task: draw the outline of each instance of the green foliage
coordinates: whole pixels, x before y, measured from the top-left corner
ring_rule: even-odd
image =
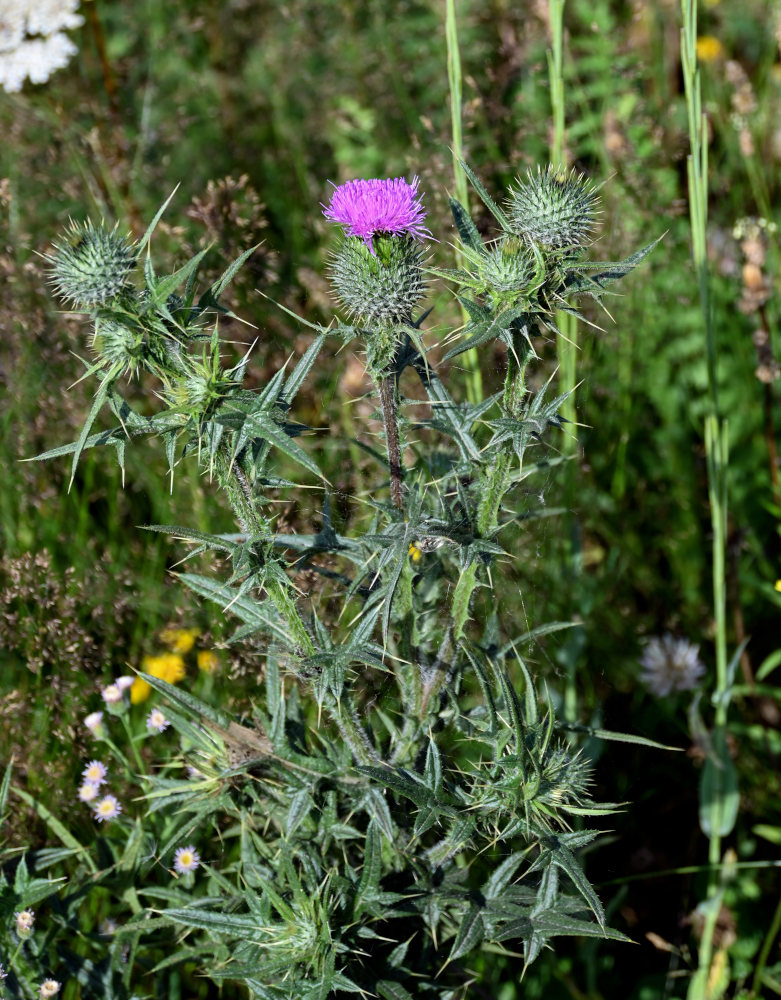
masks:
[[[457,996],[485,991],[501,1000],[684,996],[702,949],[703,916],[714,921],[712,993],[761,996],[778,988],[778,871],[777,691],[779,507],[773,484],[778,384],[754,376],[777,351],[778,53],[765,4],[701,4],[698,60],[708,157],[707,248],[719,402],[729,421],[725,585],[729,650],[741,649],[724,728],[711,729],[711,675],[702,682],[701,721],[685,731],[687,695],[653,698],[637,682],[642,639],[666,631],[693,639],[703,663],[713,665],[711,535],[702,426],[711,401],[687,214],[687,125],[677,21],[646,5],[584,0],[538,6],[463,3],[446,53],[443,11],[432,4],[240,4],[206,10],[177,2],[144,10],[106,0],[73,37],[81,52],[51,85],[0,96],[1,344],[3,456],[0,758],[16,760],[6,799],[4,877],[13,886],[22,844],[31,878],[72,880],[36,906],[36,929],[11,964],[28,978],[5,980],[5,995],[38,996],[41,976],[62,980],[65,1000],[107,996],[214,997],[247,991],[229,980],[194,975],[211,932],[174,923],[142,937],[104,937],[103,919],[192,907],[199,897],[233,899],[241,916],[254,862],[233,818],[211,824],[206,800],[229,816],[214,777],[255,759],[218,787],[262,779],[279,699],[297,753],[347,739],[358,767],[404,769],[417,782],[433,764],[413,712],[427,699],[445,784],[472,774],[488,744],[457,733],[449,667],[460,669],[458,705],[506,714],[492,662],[504,663],[527,711],[518,650],[556,719],[550,746],[595,768],[585,796],[633,803],[576,856],[605,906],[606,920],[640,943],[632,948],[610,944],[586,909],[564,915],[576,937],[555,937],[524,972],[522,930],[497,944],[484,902],[493,872],[523,855],[504,892],[543,880],[586,907],[569,874],[556,867],[527,873],[536,849],[466,851],[469,896],[425,967],[439,969],[462,938],[443,974],[459,981]],[[524,394],[502,394],[507,343],[490,333],[478,346],[484,389],[464,402],[463,337],[442,342],[459,323],[459,305],[431,281],[433,318],[368,343],[367,330],[339,328],[342,339],[376,351],[375,375],[395,382],[407,524],[386,492],[390,472],[358,362],[312,327],[328,322],[318,205],[328,179],[419,174],[436,237],[430,264],[444,274],[456,232],[463,244],[459,290],[472,325],[494,296],[499,330],[512,309],[538,305],[537,265],[481,204],[448,179],[451,127],[444,59],[460,46],[459,143],[506,221],[513,215],[502,194],[551,156],[600,181],[604,224],[571,280],[581,319],[606,328],[578,339],[579,384],[564,413],[579,425],[564,424],[548,327],[535,326]],[[134,744],[159,781],[179,782],[177,797],[139,799],[150,787],[126,779],[119,819],[96,827],[87,806],[68,803],[91,749],[79,724],[109,672],[139,664],[164,622],[193,621],[226,646],[218,675],[195,681],[200,706],[174,706],[178,729]],[[132,304],[104,302],[90,329],[49,302],[40,258],[67,217],[123,220],[102,234],[141,233],[175,178],[182,178],[175,219],[162,217],[123,282]],[[239,409],[312,346],[318,356],[300,383],[266,399],[255,435],[269,442],[256,528],[234,526],[208,433],[215,417],[235,445]],[[17,461],[78,438],[101,378],[119,370],[85,438],[68,497],[66,463]],[[295,837],[331,803],[302,787],[287,794],[273,829]],[[340,800],[329,818],[360,873],[372,821]],[[424,825],[423,805],[377,788],[375,823],[387,861],[396,813]],[[160,862],[115,879],[112,859],[140,822],[152,838],[140,851]],[[612,268],[665,230],[665,240],[610,301]],[[764,255],[759,307],[746,300],[744,242],[752,230]],[[174,848],[195,840],[204,860],[188,889],[169,872]],[[426,996],[426,986],[391,967],[372,986],[380,997]],[[197,271],[202,310],[181,310],[188,289],[173,277],[210,243]],[[393,926],[400,965],[424,953],[406,915]],[[642,733],[689,753],[659,753],[610,739],[611,728]],[[274,657],[287,677],[274,699],[257,680]],[[486,482],[492,436],[516,456]],[[0,960],[7,970],[17,945],[12,913],[2,929]],[[709,863],[699,817],[708,832],[724,831],[722,857]],[[178,839],[175,810],[202,794],[204,813],[190,813]],[[150,373],[185,360],[189,387]],[[235,260],[219,297],[222,313],[208,299],[224,260]],[[245,316],[259,331],[242,380],[233,379],[254,335],[231,314]],[[274,580],[274,565],[283,573],[273,599],[246,580]],[[317,880],[296,867],[296,879],[328,907]],[[139,438],[168,431],[160,460]],[[201,760],[204,777],[184,783],[184,758]],[[617,325],[600,320],[589,291],[611,307]],[[305,625],[297,640],[283,616],[293,605]],[[145,734],[141,705],[127,716],[135,739]],[[119,719],[110,719],[113,744],[130,755]],[[605,822],[564,811],[573,830]],[[721,907],[698,908],[714,880]],[[154,251],[154,280],[142,271],[147,247]],[[448,233],[448,192],[460,199]],[[119,466],[107,464],[100,443],[116,450]],[[236,271],[245,248],[266,240]],[[130,883],[150,894],[131,904]],[[172,452],[176,487],[163,472]],[[66,395],[60,387],[95,369]]]

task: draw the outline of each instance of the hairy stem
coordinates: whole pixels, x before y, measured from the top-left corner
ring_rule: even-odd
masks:
[[[395,375],[380,375],[377,380],[379,394],[383,417],[390,474],[390,483],[391,497],[394,504],[401,512],[404,508],[402,480],[403,472],[399,435]]]

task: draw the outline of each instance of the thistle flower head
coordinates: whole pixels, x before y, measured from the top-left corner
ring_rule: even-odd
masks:
[[[78,308],[89,310],[107,303],[116,298],[125,287],[130,274],[136,263],[135,245],[129,237],[119,235],[115,226],[112,231],[88,221],[84,223],[72,222],[62,241],[55,245],[54,253],[47,258],[50,264],[50,278],[55,293]]]
[[[550,166],[545,170],[529,171],[525,180],[518,179],[518,186],[511,190],[507,206],[512,232],[536,244],[553,249],[579,248],[587,243],[595,222],[598,206],[596,194],[590,183],[581,175]]]
[[[402,178],[388,179],[353,180],[334,187],[330,202],[323,206],[325,218],[343,226],[347,235],[357,237],[367,245],[371,253],[375,252],[373,238],[381,234],[397,236],[406,235],[417,240],[430,235],[424,225],[425,213],[422,204],[422,196],[418,192],[419,179],[415,176],[410,184]]]
[[[375,235],[373,249],[357,236],[347,236],[333,258],[331,266],[331,278],[335,293],[349,313],[361,323],[371,328],[387,328],[411,322],[412,313],[425,293],[426,287],[422,272],[423,250],[411,237],[394,237]]]
[[[694,689],[705,672],[705,667],[698,657],[699,647],[685,639],[678,639],[667,632],[663,637],[653,637],[648,640],[640,660],[642,670],[641,678],[650,691],[658,696],[663,697],[675,691],[684,691]]]

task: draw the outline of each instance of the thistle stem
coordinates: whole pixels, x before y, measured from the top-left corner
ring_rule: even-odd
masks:
[[[390,483],[391,497],[394,504],[401,512],[404,508],[402,480],[404,472],[402,462],[399,436],[395,378],[394,374],[378,376],[377,383],[383,417],[390,474]]]

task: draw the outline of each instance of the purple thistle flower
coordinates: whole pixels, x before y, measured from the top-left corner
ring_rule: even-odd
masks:
[[[419,179],[414,177],[411,184],[402,178],[388,179],[352,180],[335,187],[328,206],[323,205],[323,215],[330,221],[342,224],[348,235],[360,237],[374,254],[372,237],[381,233],[396,235],[405,233],[416,239],[421,239],[431,235],[423,224],[426,215],[422,205],[422,196],[418,192]]]

